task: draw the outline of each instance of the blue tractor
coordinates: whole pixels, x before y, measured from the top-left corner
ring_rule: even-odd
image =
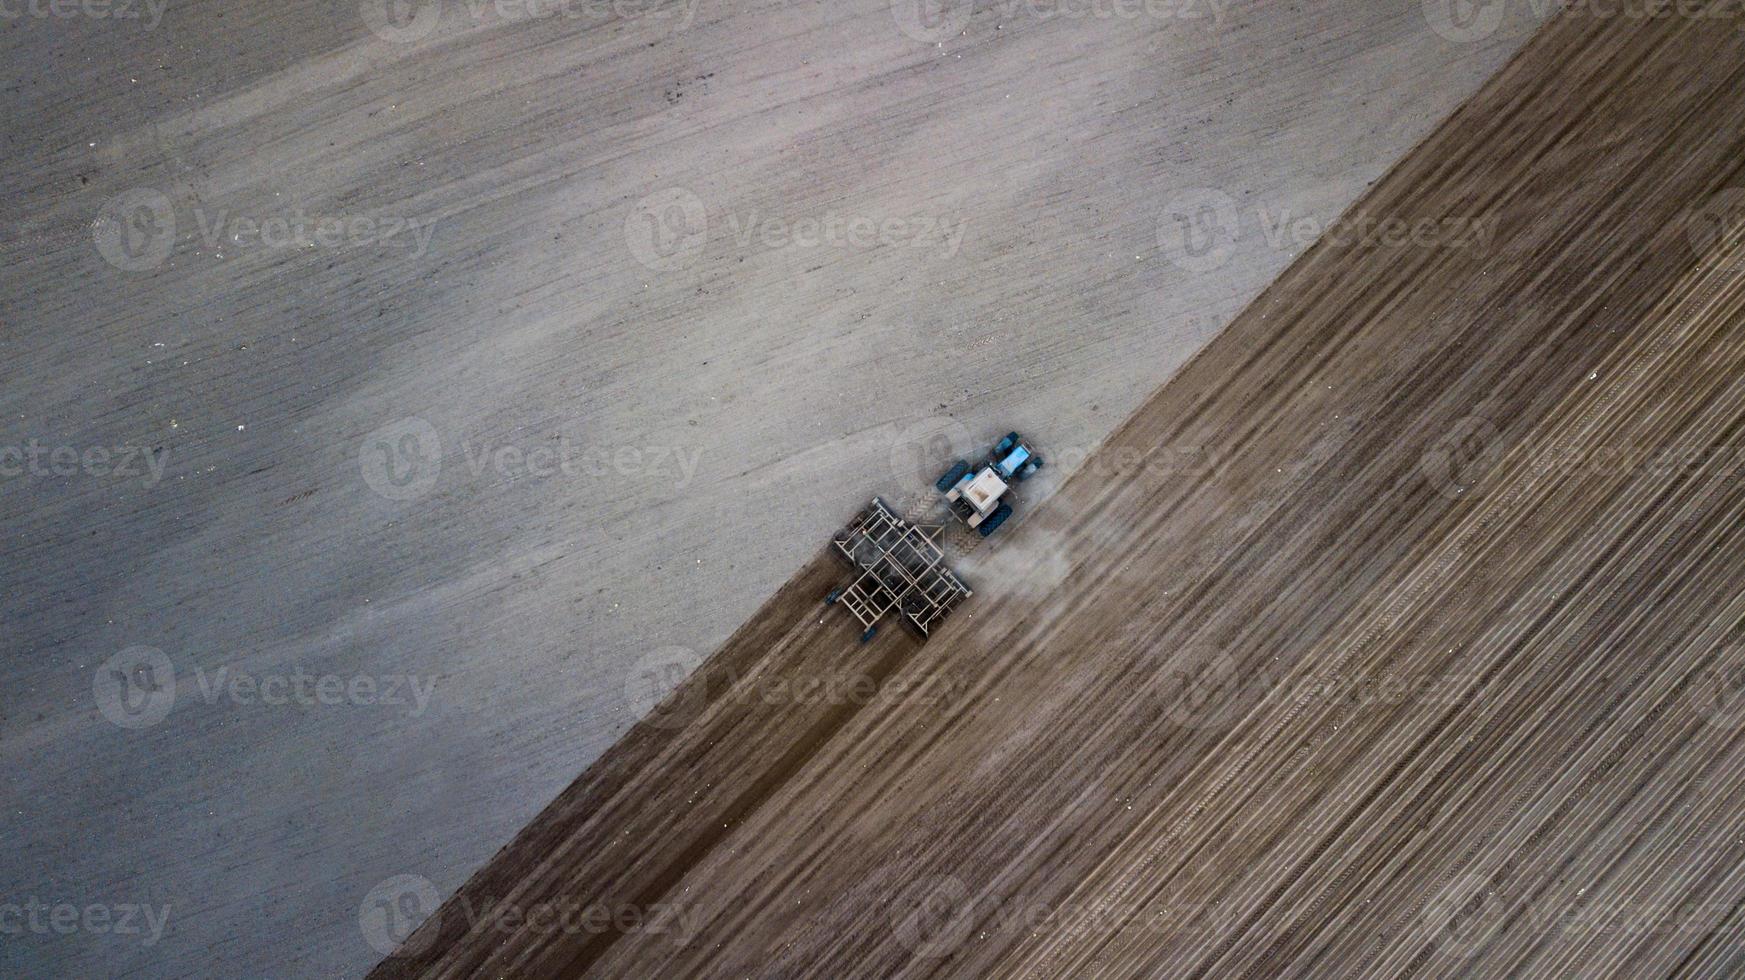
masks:
[[[1010,504],[1004,500],[1013,485],[1026,479],[1043,466],[1043,462],[1016,432],[1006,434],[978,467],[959,459],[936,481],[936,489],[946,497],[952,512],[983,537],[991,535],[1013,513]]]

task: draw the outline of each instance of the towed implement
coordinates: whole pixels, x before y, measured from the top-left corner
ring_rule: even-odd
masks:
[[[960,601],[973,593],[947,565],[938,541],[944,525],[915,524],[898,517],[881,499],[874,498],[869,506],[833,539],[832,550],[858,572],[851,584],[828,593],[826,604],[845,606],[863,626],[862,643],[872,640],[881,618],[895,610],[901,622],[924,640]]]

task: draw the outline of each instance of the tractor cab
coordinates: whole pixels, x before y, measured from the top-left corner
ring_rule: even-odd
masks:
[[[1042,466],[1044,462],[1014,431],[1001,440],[978,466],[973,467],[967,462],[959,460],[936,482],[936,489],[945,495],[952,513],[984,537],[991,535],[1012,513],[1012,508],[1005,500],[1012,486],[1026,479]]]

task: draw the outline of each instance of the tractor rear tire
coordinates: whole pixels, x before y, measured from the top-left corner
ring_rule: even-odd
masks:
[[[1001,503],[977,528],[978,533],[984,538],[989,537],[1012,515],[1012,509],[1009,504]]]
[[[941,493],[948,493],[970,470],[969,464],[962,460],[958,460],[935,482],[936,490]]]

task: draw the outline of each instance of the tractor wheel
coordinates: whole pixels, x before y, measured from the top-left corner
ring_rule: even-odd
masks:
[[[984,538],[988,537],[1011,516],[1012,510],[1009,504],[1001,503],[994,512],[977,527],[978,533]]]
[[[969,471],[970,467],[967,462],[958,459],[936,482],[936,490],[941,493],[948,493]]]

